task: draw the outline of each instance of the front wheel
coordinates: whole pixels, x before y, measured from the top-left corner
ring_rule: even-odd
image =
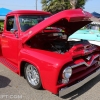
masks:
[[[40,76],[38,71],[36,67],[30,64],[26,64],[24,71],[25,75],[25,77],[30,86],[36,89],[40,89],[42,86]]]

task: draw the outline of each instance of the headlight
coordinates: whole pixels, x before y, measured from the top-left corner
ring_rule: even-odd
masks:
[[[63,78],[65,79],[69,79],[71,77],[72,73],[72,68],[70,67],[68,67],[64,69],[63,74]]]

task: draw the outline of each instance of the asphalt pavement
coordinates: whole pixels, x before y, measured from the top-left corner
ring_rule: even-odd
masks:
[[[29,86],[26,80],[22,77],[21,77],[10,70],[6,67],[4,65],[0,64],[0,100],[100,100],[100,75],[95,78],[80,88],[69,94],[64,96],[64,97],[61,98],[56,95],[55,95],[50,92],[46,90],[36,90]]]

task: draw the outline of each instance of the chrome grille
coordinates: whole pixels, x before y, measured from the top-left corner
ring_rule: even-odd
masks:
[[[71,84],[73,84],[75,82],[76,84],[76,82],[81,80],[82,79],[86,77],[92,73],[99,68],[100,68],[99,60],[100,56],[99,54],[97,54],[93,57],[95,58],[91,58],[91,62],[89,64],[88,61],[86,63],[85,61],[81,63],[75,64],[77,65],[72,65],[71,67],[73,71],[73,72],[68,85]]]

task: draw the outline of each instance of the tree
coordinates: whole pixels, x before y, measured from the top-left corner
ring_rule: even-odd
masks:
[[[85,2],[88,0],[41,0],[42,5],[42,9],[45,11],[47,11],[53,13],[53,14],[63,10],[73,8],[73,9],[82,7],[83,9]]]
[[[76,6],[78,0],[69,0],[70,4],[72,7],[73,10],[74,8],[75,10]]]

